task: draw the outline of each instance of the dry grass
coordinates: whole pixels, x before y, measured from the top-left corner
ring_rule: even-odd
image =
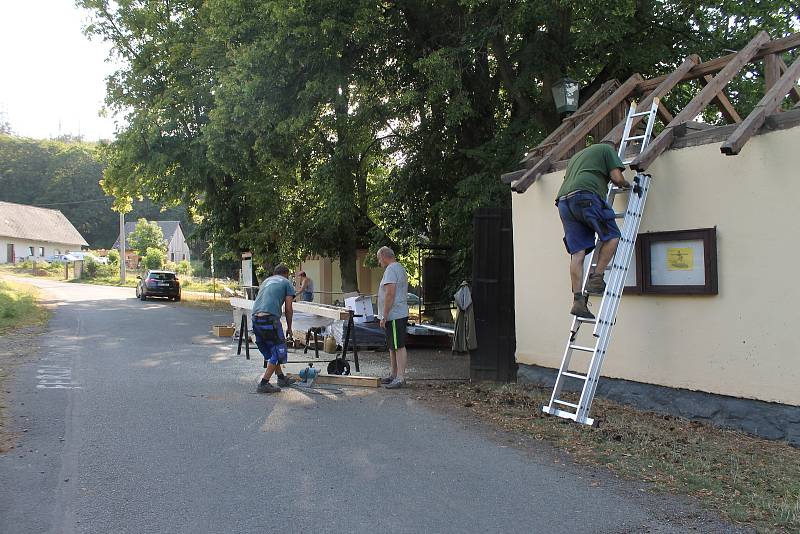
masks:
[[[549,390],[519,385],[430,384],[414,387],[440,400],[447,400],[467,408],[480,418],[506,431],[518,432],[550,443],[571,455],[577,462],[603,466],[626,478],[649,481],[656,490],[693,496],[732,522],[754,526],[761,532],[800,532],[800,450],[783,443],[764,440],[740,432],[727,430],[671,416],[640,411],[599,398],[594,402],[593,415],[603,421],[599,428],[591,428],[542,414],[539,408],[549,400]]]
[[[214,295],[210,293],[196,293],[183,291],[181,295],[181,303],[186,305],[214,311],[230,311],[231,309],[230,299],[226,297],[222,297],[218,295],[214,299]]]

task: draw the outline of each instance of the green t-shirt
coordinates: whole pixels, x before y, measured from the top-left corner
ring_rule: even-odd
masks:
[[[570,158],[563,183],[557,194],[556,199],[576,191],[588,191],[597,193],[601,198],[606,198],[611,171],[616,168],[624,169],[624,165],[612,146],[604,143],[598,143],[585,148]]]

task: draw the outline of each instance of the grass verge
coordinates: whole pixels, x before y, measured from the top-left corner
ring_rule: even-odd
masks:
[[[530,386],[455,383],[414,386],[439,401],[446,400],[470,411],[479,418],[503,430],[521,433],[549,443],[568,454],[577,462],[606,467],[622,477],[650,482],[656,490],[693,496],[731,522],[753,526],[760,532],[800,533],[800,450],[785,443],[769,441],[745,434],[671,416],[641,411],[598,398],[594,402],[593,415],[603,420],[599,428],[591,428],[542,414],[539,407],[548,402],[550,391]]]
[[[14,329],[43,324],[48,318],[48,310],[36,303],[38,292],[34,287],[5,280],[0,280],[0,334],[5,334]]]
[[[202,308],[209,310],[219,311],[224,310],[230,311],[231,309],[230,299],[228,298],[217,295],[215,300],[213,293],[191,293],[183,291],[181,295],[181,303],[185,305]]]

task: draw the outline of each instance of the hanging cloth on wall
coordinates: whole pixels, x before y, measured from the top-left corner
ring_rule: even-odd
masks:
[[[455,352],[466,352],[477,349],[478,345],[476,336],[475,327],[474,309],[472,303],[471,291],[467,282],[463,282],[453,297],[457,307],[457,313],[453,339],[453,345],[452,350]]]

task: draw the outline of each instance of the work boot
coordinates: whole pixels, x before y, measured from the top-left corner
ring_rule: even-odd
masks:
[[[394,381],[395,377],[390,375],[385,377],[380,378],[380,384],[385,385],[387,385]]]
[[[605,284],[603,273],[590,273],[584,288],[584,290],[587,294],[598,295],[603,295],[605,291],[606,287],[606,282]]]
[[[257,393],[273,393],[280,392],[281,388],[273,385],[266,381],[262,379],[257,388]]]
[[[282,377],[278,377],[277,382],[279,387],[287,387],[297,382],[297,381],[298,380],[293,377],[284,376]]]
[[[595,317],[588,308],[588,298],[584,295],[578,293],[574,295],[574,300],[572,308],[570,312],[571,314],[581,318],[590,319],[595,319]]]

